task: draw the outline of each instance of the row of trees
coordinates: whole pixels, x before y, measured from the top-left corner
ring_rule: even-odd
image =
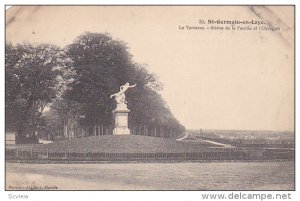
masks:
[[[96,125],[108,125],[113,123],[112,111],[115,107],[115,102],[110,99],[110,95],[118,91],[119,86],[127,82],[137,84],[134,90],[128,91],[127,96],[128,106],[131,110],[129,122],[130,126],[137,125],[164,126],[177,131],[179,133],[185,129],[174,117],[158,92],[163,87],[154,74],[149,73],[144,66],[133,61],[125,42],[114,40],[109,34],[93,33],[84,33],[75,39],[73,43],[62,49],[48,44],[41,44],[36,46],[29,44],[6,45],[5,63],[6,67],[6,129],[17,133],[17,139],[21,144],[24,139],[34,135],[38,132],[46,130],[55,136],[55,129],[68,124],[77,124],[88,127]]]

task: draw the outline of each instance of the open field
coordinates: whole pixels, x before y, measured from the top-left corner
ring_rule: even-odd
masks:
[[[194,129],[196,130],[189,130],[187,131],[195,134],[199,134],[203,136],[217,138],[221,136],[224,138],[248,139],[282,139],[280,140],[287,139],[294,139],[294,137],[295,133],[291,131],[276,131],[256,130],[225,130],[205,129],[201,130]]]
[[[244,162],[228,163],[221,162],[203,163],[136,163],[114,164],[30,164],[6,163],[6,189],[10,190],[18,188],[29,188],[42,189],[47,186],[56,190],[294,190],[294,162],[286,162],[248,163]]]

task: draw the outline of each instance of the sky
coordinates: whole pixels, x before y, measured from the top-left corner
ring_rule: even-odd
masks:
[[[147,64],[149,72],[155,73],[165,88],[160,92],[176,118],[188,129],[220,129],[294,131],[294,18],[293,7],[289,6],[281,7],[257,7],[253,8],[245,6],[163,6],[159,7],[139,6],[113,6],[72,6],[42,6],[38,7],[22,6],[9,8],[6,14],[6,41],[14,43],[52,43],[62,47],[71,43],[74,39],[85,31],[102,33],[106,32],[111,34],[113,38],[126,42],[135,62]],[[274,26],[280,27],[280,31],[234,30],[187,30],[185,26],[204,26],[198,23],[200,19],[206,21],[210,19],[231,20],[262,20],[269,21]]]

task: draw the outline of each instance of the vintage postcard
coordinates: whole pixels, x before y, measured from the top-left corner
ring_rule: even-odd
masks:
[[[197,5],[173,6],[169,5],[153,6],[106,6],[102,5],[84,6],[10,6],[5,13],[5,187],[5,191],[34,190],[54,191],[67,190],[192,190],[200,191],[217,190],[248,190],[295,191],[295,131],[294,127],[295,40],[295,7],[291,5],[234,5],[212,6]],[[288,196],[283,193],[279,196]]]

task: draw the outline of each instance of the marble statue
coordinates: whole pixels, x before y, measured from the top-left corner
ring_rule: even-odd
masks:
[[[127,101],[125,99],[125,92],[129,89],[127,88],[132,88],[136,86],[136,84],[130,86],[128,82],[127,83],[121,86],[120,87],[120,91],[116,93],[111,95],[110,98],[115,97],[115,99],[118,105],[119,104],[123,104],[125,103],[126,105]]]
[[[125,99],[125,93],[128,89],[136,86],[136,84],[130,86],[128,82],[125,85],[121,86],[120,87],[120,91],[116,93],[111,95],[110,98],[115,97],[115,99],[117,103],[117,107],[111,112],[113,112],[114,120],[114,124],[113,135],[130,135],[130,131],[128,127],[128,115],[130,111],[127,107],[127,102]]]

